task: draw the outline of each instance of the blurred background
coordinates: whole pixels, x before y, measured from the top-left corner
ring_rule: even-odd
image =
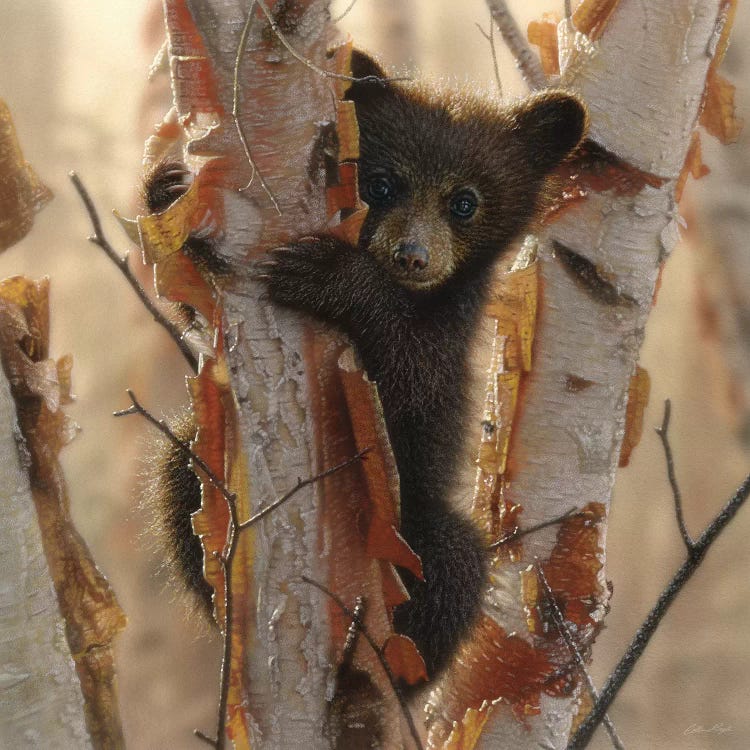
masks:
[[[38,216],[32,233],[0,258],[0,277],[16,274],[52,277],[52,352],[75,354],[74,389],[79,401],[67,410],[83,431],[63,453],[75,519],[130,619],[117,644],[121,708],[129,750],[198,746],[191,729],[213,727],[220,645],[170,588],[148,536],[148,517],[138,507],[137,476],[150,449],[147,426],[135,418],[114,420],[110,412],[128,406],[124,390],[130,386],[157,414],[175,415],[186,401],[185,368],[175,347],[152,321],[103,252],[85,241],[91,227],[66,174],[73,168],[81,175],[101,212],[109,239],[124,253],[130,245],[109,214],[111,207],[135,216],[143,140],[170,104],[167,79],[146,83],[148,67],[163,40],[159,0],[0,0],[0,95],[10,107],[25,156],[57,196]],[[750,469],[750,213],[750,133],[745,132],[738,143],[724,147],[703,136],[704,159],[713,173],[689,187],[684,199],[685,239],[668,262],[640,361],[653,379],[643,438],[627,469],[619,471],[608,536],[608,577],[615,583],[611,612],[595,646],[592,674],[600,685],[683,556],[660,445],[651,428],[661,422],[664,397],[673,400],[672,442],[690,531],[697,536]],[[750,509],[743,509],[675,604],[610,714],[627,748],[742,750],[750,746],[750,575]],[[475,25],[489,29],[489,15],[483,0],[360,0],[338,25],[361,46],[377,53],[389,66],[486,88],[496,87],[489,45]],[[750,9],[741,3],[724,72],[738,87],[739,116],[748,113]],[[544,12],[563,13],[563,0],[510,0],[521,28]],[[524,87],[498,36],[500,74],[505,96],[522,95]],[[333,16],[345,11],[351,0],[333,2]],[[593,747],[611,747],[600,732]],[[712,732],[690,732],[697,725]]]

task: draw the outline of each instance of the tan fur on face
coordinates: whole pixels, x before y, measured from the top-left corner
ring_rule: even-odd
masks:
[[[453,275],[457,267],[471,249],[459,243],[448,223],[446,215],[447,198],[438,190],[432,190],[420,195],[418,205],[411,201],[389,211],[378,225],[371,238],[368,249],[388,271],[397,282],[411,290],[425,290],[439,286]],[[429,256],[428,264],[424,269],[416,271],[406,271],[393,261],[394,255],[404,243],[414,243],[427,249]]]

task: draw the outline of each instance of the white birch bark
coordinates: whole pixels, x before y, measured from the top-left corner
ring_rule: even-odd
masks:
[[[0,368],[0,496],[2,500],[2,521],[0,525],[0,564],[3,574],[0,590],[0,746],[4,748],[48,748],[55,750],[91,747],[84,716],[84,705],[78,678],[65,635],[65,625],[61,615],[44,553],[27,471],[28,460],[23,453],[23,441],[16,420],[15,404],[5,375]]]
[[[573,61],[562,81],[583,96],[591,111],[591,138],[631,165],[665,180],[659,189],[647,185],[635,196],[618,195],[613,191],[594,193],[559,219],[541,239],[540,256],[543,291],[532,370],[519,421],[513,432],[513,460],[519,468],[510,487],[510,499],[523,505],[523,525],[532,525],[593,501],[609,504],[624,431],[629,380],[635,369],[659,269],[678,239],[678,217],[674,191],[698,116],[707,71],[720,30],[720,0],[620,0],[593,54]],[[528,717],[524,725],[502,708],[491,714],[478,748],[564,748],[578,705],[577,697],[553,699],[542,694],[542,714]],[[497,568],[487,599],[497,621],[509,632],[527,633],[519,573],[537,559],[546,561],[556,540],[554,527],[526,538],[522,561]],[[594,299],[564,268],[552,249],[554,239],[591,261],[632,302],[609,306]],[[569,374],[592,382],[591,386],[572,394],[566,387]],[[604,618],[604,602],[600,602],[596,619]],[[601,526],[602,547],[606,529]]]
[[[278,26],[298,54],[319,70],[296,59],[275,35],[256,4],[237,0],[190,0],[185,4],[206,49],[224,115],[188,118],[189,154],[200,168],[206,157],[227,156],[233,189],[222,190],[223,213],[221,251],[242,267],[270,248],[326,225],[325,179],[318,136],[335,121],[336,97],[333,82],[318,69],[328,66],[325,53],[331,40],[327,0],[299,3],[265,2],[272,12],[290,13]],[[247,531],[243,540],[252,535],[253,565],[248,617],[246,676],[251,747],[256,748],[327,747],[323,733],[335,671],[328,615],[330,605],[320,591],[300,580],[304,576],[326,583],[351,606],[356,594],[368,597],[368,622],[388,626],[381,591],[368,591],[353,570],[345,581],[330,582],[328,564],[335,554],[323,521],[324,497],[321,483],[303,488],[294,498]],[[225,349],[243,449],[249,472],[251,514],[292,488],[299,478],[311,477],[335,464],[316,452],[316,437],[326,429],[314,424],[310,380],[325,378],[325,372],[310,372],[304,351],[312,339],[300,315],[271,306],[263,297],[264,287],[241,272],[220,294],[226,325]],[[366,645],[358,647],[372,666],[372,680],[384,695],[383,746],[399,747],[401,730],[398,704],[380,666]],[[191,47],[170,27],[170,52],[178,116],[188,116],[182,76],[189,77],[194,57],[178,50]],[[248,12],[255,13],[239,65],[240,84],[239,117],[256,168],[252,170],[243,153],[231,115],[234,94],[233,74],[240,38]],[[354,496],[355,508],[341,523],[354,526],[360,498]],[[180,5],[166,0],[168,26]],[[317,345],[338,346],[337,340],[318,336]],[[371,560],[370,574],[379,577],[379,561]],[[351,498],[340,487],[335,497]]]

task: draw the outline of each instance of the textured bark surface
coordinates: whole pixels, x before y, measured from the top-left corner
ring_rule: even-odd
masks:
[[[28,456],[22,448],[23,444],[16,418],[16,409],[5,374],[0,369],[0,484],[3,501],[3,514],[0,526],[0,562],[3,572],[3,585],[0,591],[0,662],[2,669],[0,680],[0,746],[11,748],[52,748],[60,750],[91,747],[84,717],[83,701],[75,667],[65,637],[65,624],[60,614],[42,545],[41,535],[28,478]]]
[[[75,664],[78,678],[73,685],[83,693],[86,727],[93,746],[115,750],[124,746],[116,696],[112,641],[125,625],[125,618],[106,580],[93,562],[85,542],[72,523],[69,499],[58,456],[61,449],[76,436],[78,428],[61,408],[71,403],[71,358],[67,356],[55,361],[49,358],[49,284],[47,280],[34,282],[22,277],[13,277],[0,282],[0,350],[4,372],[8,378],[16,407],[21,450],[30,482],[30,487],[49,575],[53,582],[60,613],[63,617],[67,644]]]
[[[391,563],[416,565],[414,556],[397,535],[397,480],[373,389],[357,368],[346,344],[328,333],[316,331],[294,314],[270,306],[248,270],[263,251],[326,225],[355,239],[360,220],[354,165],[337,163],[357,158],[356,126],[352,106],[339,103],[347,83],[324,75],[320,68],[346,73],[338,54],[330,60],[326,53],[331,40],[327,4],[320,0],[268,3],[276,27],[271,27],[262,6],[250,4],[251,22],[246,24],[248,4],[236,2],[165,2],[176,112],[147,146],[147,155],[159,155],[185,140],[189,162],[197,173],[195,187],[159,217],[139,219],[142,243],[157,265],[157,286],[169,297],[187,300],[204,314],[214,333],[206,364],[190,388],[199,426],[197,449],[236,494],[240,522],[303,480],[340,463],[366,448],[372,449],[363,465],[357,464],[300,491],[291,501],[242,534],[232,566],[233,641],[229,736],[257,747],[319,747],[329,732],[342,749],[378,738],[384,748],[401,746],[401,713],[384,671],[363,639],[355,650],[354,665],[365,676],[357,697],[346,697],[337,715],[335,672],[349,623],[345,615],[301,576],[320,581],[352,608],[357,596],[367,597],[367,628],[380,646],[392,635],[388,608],[405,597]],[[220,289],[191,278],[192,270],[158,247],[168,235],[178,247],[206,209],[220,230],[220,252],[233,266],[231,277]],[[222,551],[227,511],[204,483],[203,509],[193,521],[208,550]],[[223,622],[223,578],[215,555],[206,555],[207,576],[219,592],[217,612]],[[281,36],[318,71],[295,58],[282,42]],[[247,35],[243,52],[237,57],[243,30]],[[231,115],[236,95],[238,124]]]
[[[642,2],[584,2],[575,17],[597,42],[571,48],[573,34],[560,33],[562,83],[581,93],[591,110],[591,139],[623,162],[579,164],[579,199],[560,212],[539,240],[539,304],[532,365],[520,391],[505,469],[498,473],[495,506],[500,519],[528,526],[586,507],[592,515],[587,519],[573,519],[524,538],[522,545],[497,557],[486,599],[487,618],[476,641],[465,648],[452,675],[432,695],[431,747],[563,748],[580,703],[581,684],[566,649],[549,618],[547,599],[533,565],[540,564],[568,623],[586,653],[604,618],[608,596],[604,566],[605,519],[625,431],[628,394],[660,270],[678,238],[675,193],[699,115],[709,66],[726,19],[722,12],[728,4],[713,0]],[[512,375],[504,353],[497,373]],[[484,689],[477,684],[482,670],[487,670]],[[476,497],[487,490],[481,483]]]

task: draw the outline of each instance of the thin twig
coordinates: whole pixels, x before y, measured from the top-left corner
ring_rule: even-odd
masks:
[[[297,484],[290,490],[281,497],[259,511],[246,521],[238,525],[239,532],[255,524],[268,514],[284,503],[300,490],[304,487],[315,483],[341,470],[354,463],[363,459],[373,448],[367,447],[347,460],[312,477],[304,480],[298,478]]]
[[[587,746],[599,724],[633,669],[670,606],[679,593],[698,568],[710,546],[734,517],[750,493],[750,476],[748,476],[735,493],[698,539],[692,544],[692,552],[675,574],[662,593],[647,617],[636,633],[625,653],[609,677],[597,701],[568,744],[567,750],[581,750]]]
[[[367,447],[349,459],[308,479],[299,479],[292,489],[245,521],[240,524],[237,514],[237,498],[216,475],[200,456],[193,451],[189,444],[179,439],[164,421],[158,419],[140,404],[132,390],[127,390],[133,406],[113,414],[118,417],[139,414],[159,430],[177,447],[181,450],[206,477],[210,483],[220,491],[226,500],[229,513],[229,524],[224,551],[216,556],[223,570],[224,590],[223,655],[220,674],[220,695],[217,724],[217,739],[214,740],[200,730],[194,730],[195,736],[219,750],[224,750],[226,739],[226,720],[232,651],[231,626],[233,615],[232,565],[240,534],[296,495],[300,490],[329,476],[364,458],[371,448]]]
[[[408,725],[411,735],[418,750],[425,750],[410,712],[405,698],[381,648],[374,640],[363,622],[360,625],[360,631],[375,654],[388,679],[395,694]],[[337,595],[315,580],[303,575],[300,580],[315,587],[331,599],[347,617],[354,621],[355,614]]]
[[[595,685],[586,667],[585,660],[580,651],[573,635],[570,631],[545,574],[542,566],[537,559],[535,566],[539,578],[545,591],[546,599],[550,606],[552,617],[556,626],[587,685],[589,692],[594,703],[598,700],[599,695]],[[604,724],[613,746],[617,750],[626,750],[608,714],[605,713],[603,719]]]
[[[495,25],[493,20],[492,13],[490,13],[490,29],[489,33],[484,31],[484,30],[479,23],[475,24],[482,35],[486,38],[489,43],[493,62],[494,71],[498,92],[498,96],[502,98],[503,92],[502,82],[500,76],[498,59],[494,36]]]
[[[514,542],[520,538],[529,534],[560,523],[569,518],[588,515],[590,512],[586,510],[579,511],[575,507],[571,508],[562,515],[552,519],[547,520],[526,528],[521,528],[517,527],[511,532],[505,534],[493,543],[489,545],[488,549],[492,550],[500,547],[508,543]]]
[[[282,44],[290,53],[296,59],[310,69],[322,76],[329,78],[354,82],[368,82],[384,84],[392,82],[407,81],[412,79],[409,77],[392,77],[384,78],[372,75],[361,77],[356,77],[332,72],[321,68],[298,52],[291,44],[280,30],[279,26],[264,0],[254,0],[260,7],[267,18],[272,30]]]
[[[356,596],[351,622],[348,629],[338,669],[340,671],[347,668],[350,664],[353,657],[354,650],[358,640],[358,636],[362,628],[365,614],[365,599],[361,596]]]
[[[672,451],[668,436],[668,432],[671,416],[671,401],[667,398],[665,401],[662,425],[654,429],[662,443],[665,455],[669,482],[672,490],[678,527],[689,556],[694,553],[694,542],[687,529],[684,516],[681,492],[677,481]]]
[[[215,748],[217,747],[217,741],[204,733],[200,730],[194,728],[193,733],[196,738],[210,745]]]
[[[487,0],[487,4],[505,42],[514,58],[522,76],[532,90],[545,88],[548,83],[540,62],[529,45],[508,8],[505,0]]]
[[[564,0],[564,17],[569,23],[572,18],[572,7],[571,0]]]
[[[85,207],[90,218],[95,233],[87,238],[91,242],[101,248],[122,273],[141,301],[156,322],[164,328],[178,347],[194,372],[198,371],[198,360],[183,338],[182,333],[161,311],[139,283],[129,266],[129,252],[121,257],[106,239],[104,235],[99,215],[87,190],[76,172],[70,171],[69,176]]]
[[[279,215],[282,215],[277,199],[270,189],[254,160],[250,150],[248,141],[239,117],[240,73],[241,60],[245,50],[253,17],[253,12],[256,0],[252,0],[242,32],[238,46],[235,62],[233,78],[233,104],[232,113],[236,128],[247,160],[251,167],[251,175],[247,183],[240,191],[248,190],[257,174],[261,186]]]
[[[352,0],[347,8],[337,17],[332,19],[332,23],[337,23],[341,21],[354,7],[359,0]]]

